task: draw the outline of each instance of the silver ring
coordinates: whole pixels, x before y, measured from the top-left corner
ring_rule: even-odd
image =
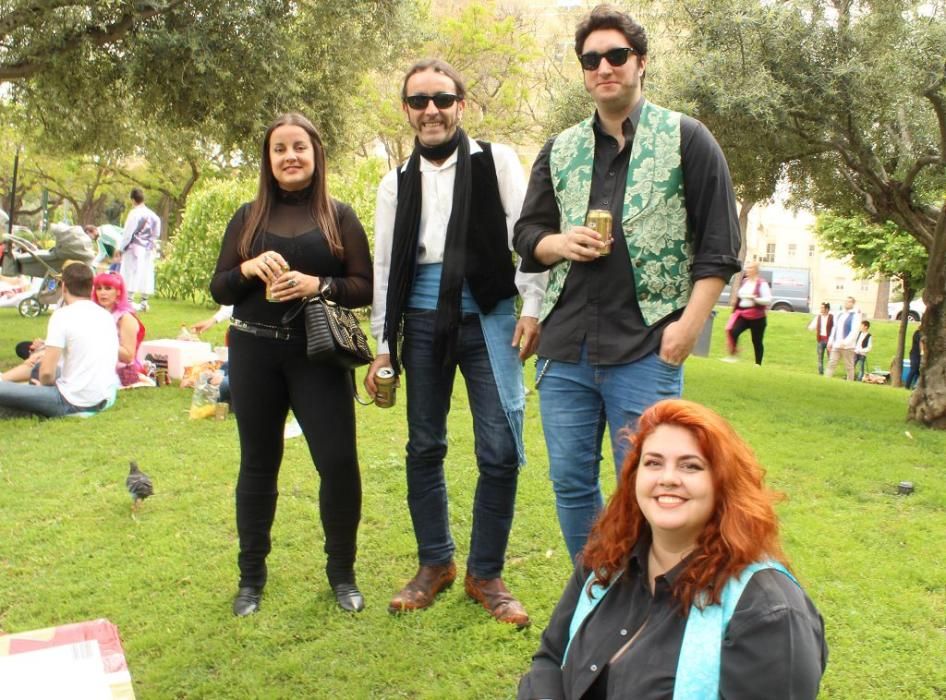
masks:
[[[297,280],[293,278],[294,279],[290,279],[287,283],[289,287],[294,287],[298,284]]]

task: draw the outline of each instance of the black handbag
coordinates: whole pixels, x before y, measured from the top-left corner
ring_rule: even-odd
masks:
[[[304,323],[306,335],[306,351],[308,359],[314,363],[330,365],[348,369],[371,363],[374,359],[365,334],[362,330],[355,315],[350,309],[338,305],[321,297],[317,297],[311,300],[303,301],[295,308],[284,315],[282,322],[287,325],[302,311],[304,315]]]

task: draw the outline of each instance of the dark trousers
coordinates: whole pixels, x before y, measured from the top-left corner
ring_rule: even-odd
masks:
[[[326,571],[330,584],[354,582],[357,529],[360,519],[362,494],[355,440],[353,389],[349,373],[337,368],[312,364],[306,359],[304,341],[270,340],[235,330],[230,334],[230,386],[241,446],[240,471],[236,489],[236,516],[240,545],[239,558],[240,586],[264,586],[267,575],[265,560],[271,547],[270,533],[276,510],[278,474],[283,454],[283,432],[288,411],[291,407],[307,441],[312,460],[320,476],[319,501],[321,520],[325,537]]]
[[[493,578],[501,575],[514,512],[518,475],[518,455],[512,431],[501,405],[478,315],[465,315],[458,333],[455,363],[445,368],[432,351],[436,311],[409,311],[405,316],[403,350],[403,361],[406,378],[409,437],[406,462],[409,507],[418,547],[419,562],[424,565],[442,565],[452,560],[455,547],[450,533],[444,463],[447,450],[447,421],[456,369],[460,369],[465,380],[473,422],[475,455],[479,474],[473,505],[473,520],[467,569],[476,578]]]
[[[827,350],[827,340],[822,341],[818,339],[817,344],[818,368],[819,375],[824,375],[825,357]]]
[[[756,364],[761,366],[764,352],[763,338],[767,322],[766,316],[758,319],[747,319],[740,316],[735,323],[730,331],[731,345],[733,348],[737,348],[739,336],[746,330],[750,330]]]

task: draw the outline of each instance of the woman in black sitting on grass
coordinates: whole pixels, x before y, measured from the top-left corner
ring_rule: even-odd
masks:
[[[236,492],[236,516],[240,547],[240,581],[232,612],[240,617],[257,611],[267,578],[266,562],[277,501],[277,479],[283,452],[283,431],[288,409],[292,409],[306,437],[313,462],[320,475],[320,513],[325,536],[326,572],[338,604],[347,611],[360,612],[365,603],[356,585],[354,567],[361,502],[361,484],[356,450],[352,382],[347,370],[308,362],[302,313],[283,326],[282,316],[302,299],[323,296],[349,308],[370,304],[372,291],[372,268],[366,234],[353,209],[328,197],[324,149],[315,127],[300,114],[285,114],[272,123],[264,135],[258,195],[236,212],[227,228],[211,286],[212,297],[220,304],[234,305],[230,342],[230,383],[240,439],[241,460]]]

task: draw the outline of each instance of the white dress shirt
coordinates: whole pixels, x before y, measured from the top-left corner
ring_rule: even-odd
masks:
[[[422,204],[418,244],[418,264],[443,263],[447,227],[452,210],[457,155],[456,151],[441,164],[437,165],[421,157]],[[371,317],[371,331],[377,342],[377,352],[382,355],[389,352],[388,343],[382,341],[397,199],[397,187],[398,173],[406,163],[386,173],[379,186],[375,218],[374,287]],[[508,146],[493,143],[492,148],[500,196],[506,217],[508,247],[512,251],[513,228],[519,216],[526,188],[526,179],[521,165],[514,151]],[[515,282],[523,301],[521,315],[538,318],[548,273],[523,273],[517,266]],[[475,140],[469,139],[470,154],[481,153],[482,149]]]

